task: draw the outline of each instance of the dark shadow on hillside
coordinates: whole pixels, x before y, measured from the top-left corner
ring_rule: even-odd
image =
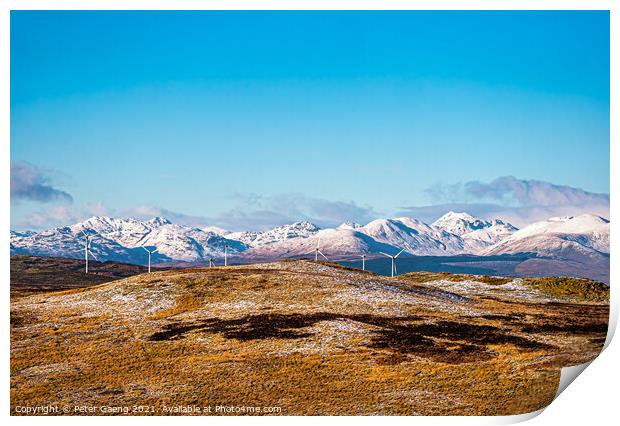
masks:
[[[372,315],[343,315],[325,312],[310,314],[271,314],[249,315],[238,319],[226,320],[218,318],[212,318],[188,324],[178,323],[169,324],[161,331],[150,336],[150,341],[162,341],[182,339],[191,332],[218,333],[229,339],[244,341],[273,338],[280,339],[299,339],[309,337],[313,334],[308,328],[320,321],[330,321],[347,320],[378,327],[372,334],[371,340],[367,347],[374,349],[383,349],[399,355],[413,355],[439,362],[454,363],[473,362],[492,358],[495,354],[486,346],[496,344],[511,344],[523,351],[551,350],[555,347],[540,342],[511,334],[498,327],[449,321],[421,324],[416,322],[421,319],[415,316],[397,317],[388,317]]]

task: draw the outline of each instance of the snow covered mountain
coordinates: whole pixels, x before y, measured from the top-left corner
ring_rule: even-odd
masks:
[[[434,228],[416,219],[405,217],[392,219],[378,219],[358,229],[360,232],[365,234],[380,242],[404,249],[411,254],[424,255],[450,255],[464,252],[464,245],[462,239],[455,235],[443,230]]]
[[[244,260],[253,261],[305,256],[310,258],[314,256],[316,247],[330,260],[357,258],[362,254],[395,253],[400,249],[385,243],[380,242],[365,234],[352,229],[322,229],[307,237],[285,239],[268,244],[256,246],[239,254]]]
[[[596,215],[585,214],[577,216],[556,217],[532,224],[518,231],[494,245],[481,251],[480,254],[485,255],[522,253],[534,253],[540,256],[571,259],[577,257],[585,256],[608,255],[610,250],[610,221]]]
[[[198,261],[222,255],[226,244],[230,253],[241,251],[247,248],[242,242],[227,239],[219,235],[196,228],[173,224],[165,218],[157,217],[147,221],[140,221],[133,219],[121,219],[102,216],[94,216],[82,222],[70,226],[57,228],[39,233],[11,233],[11,253],[29,254],[43,256],[82,257],[84,253],[84,239],[83,232],[93,237],[91,249],[95,257],[100,260],[112,260],[143,264],[146,260],[146,253],[141,247],[155,247],[159,250],[153,255],[153,261],[158,262],[174,260],[189,261]]]
[[[322,229],[306,220],[284,225],[262,232],[229,232],[213,227],[198,228],[174,224],[161,216],[144,221],[96,216],[79,223],[42,232],[10,232],[10,253],[78,258],[83,257],[84,241],[83,232],[93,236],[92,252],[100,260],[113,260],[134,263],[145,263],[148,257],[142,247],[158,248],[152,262],[186,261],[197,262],[223,257],[225,250],[239,262],[246,262],[304,256],[311,257],[316,246],[331,259],[353,258],[365,254],[395,253],[403,249],[409,254],[440,256],[463,254],[486,255],[532,253],[542,257],[582,261],[593,256],[609,256],[609,221],[598,216],[588,215],[573,217],[554,218],[533,224],[520,230],[500,220],[483,220],[464,213],[449,212],[430,225],[416,219],[407,217],[375,220],[363,226],[352,222],[346,222],[335,229]]]
[[[301,221],[291,224],[283,225],[267,231],[261,232],[237,232],[226,234],[227,239],[239,241],[251,247],[256,247],[292,239],[309,237],[317,233],[321,229],[315,225],[306,221]]]
[[[476,253],[487,247],[497,243],[505,239],[517,231],[517,228],[510,224],[497,219],[487,220],[476,218],[466,213],[457,213],[452,211],[447,213],[433,223],[432,226],[458,236],[463,240],[464,250],[470,253]]]
[[[459,213],[450,211],[435,221],[432,225],[433,227],[442,229],[455,235],[462,235],[491,226],[491,222],[476,218],[464,212]]]
[[[11,234],[10,249],[11,254],[25,254],[39,256],[78,258],[84,258],[84,238],[80,233],[79,237],[70,227],[61,227],[51,230],[39,233],[32,233],[29,235],[19,235]],[[143,263],[141,258],[145,250],[139,249],[131,249],[119,244],[112,240],[98,236],[93,242],[91,246],[91,251],[95,258],[102,261],[109,260],[117,260],[132,263]],[[89,236],[95,233],[88,232]]]
[[[214,233],[221,236],[224,236],[230,232],[222,228],[215,226],[207,226],[200,229],[204,231]]]
[[[358,223],[350,221],[347,221],[338,226],[336,229],[343,229],[358,230],[363,227],[362,226],[362,225]]]
[[[440,228],[428,225],[418,220],[407,217],[390,219],[378,219],[364,226],[353,222],[346,222],[334,229],[321,229],[307,222],[299,222],[289,225],[285,225],[263,233],[244,232],[227,234],[226,238],[239,240],[252,248],[238,256],[245,260],[270,259],[300,256],[310,253],[318,246],[327,257],[348,258],[363,254],[396,253],[402,249],[411,254],[420,255],[450,255],[468,252],[473,253],[481,248],[489,246],[496,240],[485,234],[464,238]],[[485,232],[492,235],[501,235],[502,231],[496,228],[517,229],[498,220],[489,222],[485,222],[467,215],[471,220],[481,222],[481,227],[468,229],[468,233]],[[468,242],[476,240],[476,244]]]

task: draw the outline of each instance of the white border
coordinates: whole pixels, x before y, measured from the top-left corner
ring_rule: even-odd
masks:
[[[1,107],[0,124],[2,180],[0,184],[5,206],[10,206],[9,174],[10,166],[10,122],[10,76],[9,72],[10,54],[10,10],[67,10],[71,9],[90,10],[210,9],[217,10],[250,9],[328,10],[349,9],[382,10],[394,9],[435,10],[611,10],[611,77],[619,73],[617,48],[619,37],[617,11],[617,1],[607,0],[520,0],[448,0],[444,1],[398,0],[367,1],[317,0],[311,1],[255,0],[208,1],[186,0],[169,1],[165,0],[140,1],[136,0],[56,0],[52,1],[32,0],[0,0],[0,97]],[[617,387],[620,380],[618,362],[620,358],[617,342],[608,342],[609,346],[571,386],[539,416],[532,420],[532,424],[607,424],[617,417]],[[620,182],[620,172],[616,167],[620,154],[618,143],[618,116],[617,112],[618,86],[612,77],[611,82],[610,128],[611,164],[611,221],[615,224],[614,212],[618,211],[617,187]],[[419,422],[426,424],[460,424],[471,425],[512,423],[534,417],[530,415],[506,417],[427,417],[421,418],[385,417],[380,420],[396,424]],[[10,409],[9,380],[9,328],[6,322],[1,335],[3,348],[2,355],[2,416],[7,418]],[[0,244],[4,297],[4,319],[8,322],[9,300],[9,244]],[[610,321],[610,338],[615,330],[618,314],[618,296],[614,289],[617,285],[618,265],[611,262],[612,314]],[[84,422],[80,417],[36,419],[32,417],[10,417],[8,421],[17,423],[41,421],[62,424]],[[246,418],[230,417],[184,418],[188,422],[231,423],[244,422]],[[290,418],[252,417],[253,422],[267,424],[290,422]],[[10,224],[9,210],[5,208],[0,212],[5,235],[9,235]],[[617,253],[620,249],[617,228],[612,226],[612,252]],[[363,417],[350,420],[360,424],[375,424],[377,419]],[[180,422],[178,417],[174,419],[148,419],[157,423]],[[314,422],[314,417],[296,418],[294,422],[307,423]],[[119,417],[114,421],[133,422],[143,419]],[[102,424],[110,419],[99,417],[87,421]],[[333,418],[322,418],[320,422],[338,422]]]

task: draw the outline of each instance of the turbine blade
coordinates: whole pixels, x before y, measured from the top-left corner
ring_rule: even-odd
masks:
[[[88,252],[94,259],[98,261],[98,258],[93,254],[95,253],[93,253],[89,250]]]
[[[324,256],[322,257],[326,259],[324,260],[328,260],[328,259],[319,249],[318,253],[322,256]]]
[[[150,253],[150,252],[146,247],[142,247],[146,252]]]
[[[395,262],[393,266],[394,270],[394,275],[395,275],[399,274],[397,272],[397,268]]]
[[[382,254],[387,257],[392,258],[392,256],[387,254],[383,252],[379,252]]]
[[[399,256],[405,249],[403,248],[399,253],[394,256],[395,258]]]
[[[151,252],[151,254],[155,253],[159,250],[157,248]]]

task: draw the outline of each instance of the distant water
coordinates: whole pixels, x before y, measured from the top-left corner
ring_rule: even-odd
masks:
[[[432,272],[442,272],[487,275],[515,275],[515,266],[531,257],[524,255],[478,256],[463,256],[401,256],[396,259],[396,266],[398,274],[423,271]],[[391,272],[391,259],[385,258],[366,259],[366,270],[382,275],[390,276]],[[362,264],[361,259],[356,261],[338,261],[341,265],[362,269]]]

